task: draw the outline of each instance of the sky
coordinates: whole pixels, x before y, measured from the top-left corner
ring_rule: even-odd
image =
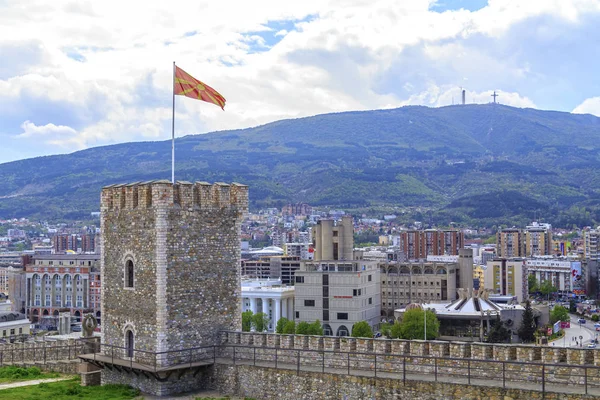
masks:
[[[95,146],[135,141],[164,140],[171,138],[173,63],[220,92],[227,100],[225,111],[214,105],[180,96],[175,97],[175,136],[251,127],[278,120],[335,112],[392,108],[408,105],[445,106],[460,102],[461,87],[466,90],[467,103],[489,103],[494,90],[499,94],[498,101],[506,105],[600,115],[600,0],[344,0],[166,1],[0,0],[0,163],[37,156],[71,152]]]

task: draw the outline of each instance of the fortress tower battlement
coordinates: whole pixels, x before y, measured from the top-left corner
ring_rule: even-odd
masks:
[[[169,180],[158,180],[146,182],[138,182],[127,184],[117,184],[104,187],[101,196],[101,211],[131,210],[136,209],[158,207],[178,207],[182,209],[219,210],[225,208],[236,209],[240,214],[245,214],[248,209],[248,186],[236,183],[229,184],[218,182],[211,184],[207,182],[197,182],[177,181],[174,186]]]

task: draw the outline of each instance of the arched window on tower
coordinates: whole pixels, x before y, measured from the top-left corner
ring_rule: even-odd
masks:
[[[125,268],[125,287],[128,288],[133,288],[134,286],[134,265],[132,260],[127,260]]]
[[[127,357],[129,358],[133,358],[134,354],[134,335],[132,330],[128,330],[126,333],[126,347]]]

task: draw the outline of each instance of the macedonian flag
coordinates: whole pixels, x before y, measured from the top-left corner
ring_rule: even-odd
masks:
[[[226,99],[211,87],[196,79],[180,68],[176,66],[174,88],[174,94],[186,96],[195,99],[197,99],[212,103],[219,106],[224,110]]]

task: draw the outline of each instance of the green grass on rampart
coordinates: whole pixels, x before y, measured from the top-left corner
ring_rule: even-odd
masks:
[[[14,366],[6,366],[0,368],[0,383],[6,383],[23,381],[41,379],[56,378],[60,376],[60,374],[55,372],[42,372],[39,368],[35,367],[29,367],[25,368]]]
[[[122,400],[133,399],[139,395],[139,391],[124,385],[89,386],[85,387],[81,386],[79,377],[75,377],[70,380],[48,383],[43,383],[36,385],[0,390],[0,399],[23,400],[70,400],[74,399],[87,400]]]

